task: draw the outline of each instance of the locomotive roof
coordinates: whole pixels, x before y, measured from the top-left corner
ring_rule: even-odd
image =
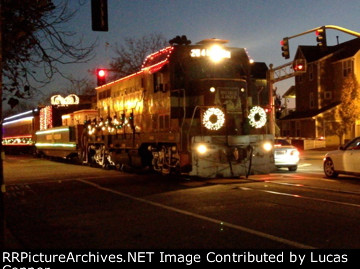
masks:
[[[176,57],[174,51],[179,48],[181,52],[187,49],[196,48],[200,46],[205,46],[209,44],[225,44],[229,42],[227,40],[212,38],[209,39],[205,39],[196,43],[196,44],[185,46],[181,45],[169,46],[151,54],[146,57],[142,65],[140,70],[137,72],[108,83],[101,86],[96,87],[96,89],[103,88],[107,85],[115,83],[115,82],[127,79],[143,73],[146,70],[152,73],[158,72],[160,70],[166,65],[168,64],[172,55]],[[233,50],[240,57],[249,59],[245,48],[240,48],[228,47],[228,49]]]
[[[211,38],[209,39],[205,39],[198,42],[196,44],[202,45],[212,43],[216,43],[225,44],[229,42],[229,40],[219,39],[215,38]]]

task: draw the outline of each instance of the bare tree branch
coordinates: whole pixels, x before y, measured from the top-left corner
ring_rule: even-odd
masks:
[[[66,77],[60,67],[67,64],[79,63],[83,63],[92,59],[96,41],[88,45],[84,45],[83,39],[77,37],[76,33],[68,30],[64,29],[64,25],[73,18],[77,10],[70,11],[68,0],[57,1],[47,0],[3,0],[2,12],[3,38],[3,70],[4,80],[3,89],[4,93],[8,98],[13,97],[15,92],[17,98],[32,98],[33,92],[51,82],[55,74],[59,74],[64,77]],[[26,92],[23,90],[25,85],[29,86]],[[85,4],[79,2],[80,5]]]
[[[116,72],[116,73],[112,79],[119,78],[136,72],[140,70],[143,62],[146,56],[163,48],[168,45],[167,41],[161,34],[154,33],[147,35],[137,38],[124,38],[124,44],[116,44],[114,51],[117,57],[113,57],[113,60],[110,64],[111,69]]]

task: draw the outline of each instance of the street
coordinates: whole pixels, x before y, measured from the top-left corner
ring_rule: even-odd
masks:
[[[233,249],[360,248],[360,178],[340,175],[338,179],[333,180],[325,178],[322,169],[322,155],[326,152],[308,151],[302,155],[300,164],[297,172],[289,172],[286,168],[267,175],[251,175],[247,178],[227,179],[200,179],[140,173],[127,173],[22,156],[6,156],[4,163],[6,188],[5,199],[5,220],[12,239],[8,241],[8,247],[38,249],[180,249]]]

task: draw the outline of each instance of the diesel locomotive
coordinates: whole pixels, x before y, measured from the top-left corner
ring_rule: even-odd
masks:
[[[194,45],[184,44],[170,46],[148,56],[138,72],[100,86],[96,88],[98,117],[86,123],[81,145],[82,159],[85,163],[95,163],[101,166],[114,166],[120,168],[124,166],[141,167],[149,167],[163,174],[178,173],[202,177],[235,177],[252,173],[267,173],[274,168],[272,135],[266,134],[265,128],[260,131],[249,126],[249,84],[253,77],[251,60],[244,48],[226,47],[227,40],[207,39]]]
[[[257,73],[246,49],[229,47],[226,40],[214,39],[206,39],[195,44],[183,43],[173,44],[146,57],[140,71],[96,87],[96,103],[91,110],[81,110],[62,115],[62,126],[40,130],[36,133],[35,146],[38,153],[62,157],[75,157],[83,163],[120,169],[130,167],[141,169],[146,168],[165,174],[175,173],[208,178],[219,177],[237,177],[251,174],[268,173],[274,169],[273,135],[267,133],[266,124],[266,116],[251,109],[256,105],[267,104],[268,100],[260,91],[254,92]]]

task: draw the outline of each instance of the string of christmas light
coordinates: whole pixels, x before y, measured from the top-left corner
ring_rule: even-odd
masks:
[[[174,49],[174,47],[170,46],[168,47],[163,49],[147,56],[144,61],[142,65],[141,70],[137,72],[124,77],[109,83],[103,85],[96,88],[96,89],[100,89],[111,85],[120,82],[118,81],[123,81],[139,75],[143,74],[145,70],[149,70],[151,72],[149,73],[154,73],[160,70],[164,65],[168,63],[170,55]]]
[[[34,141],[32,139],[31,135],[27,136],[21,137],[4,137],[2,141],[2,144],[5,145],[15,145],[13,146],[20,145],[33,145]]]
[[[40,130],[45,130],[53,127],[52,116],[52,106],[47,106],[41,109],[40,110]]]
[[[100,120],[98,123],[96,120],[87,122],[87,126],[88,134],[92,135],[96,132],[101,132],[99,131],[107,132],[111,134],[115,134],[120,132],[117,132],[122,129],[126,126],[127,126],[131,127],[128,119],[123,114],[120,121],[118,120],[116,115],[115,114],[114,118],[109,117],[106,119],[100,118]]]
[[[156,65],[160,64],[167,61],[169,58],[174,49],[174,47],[170,46],[151,54],[146,57],[142,65],[141,69],[152,67]]]

